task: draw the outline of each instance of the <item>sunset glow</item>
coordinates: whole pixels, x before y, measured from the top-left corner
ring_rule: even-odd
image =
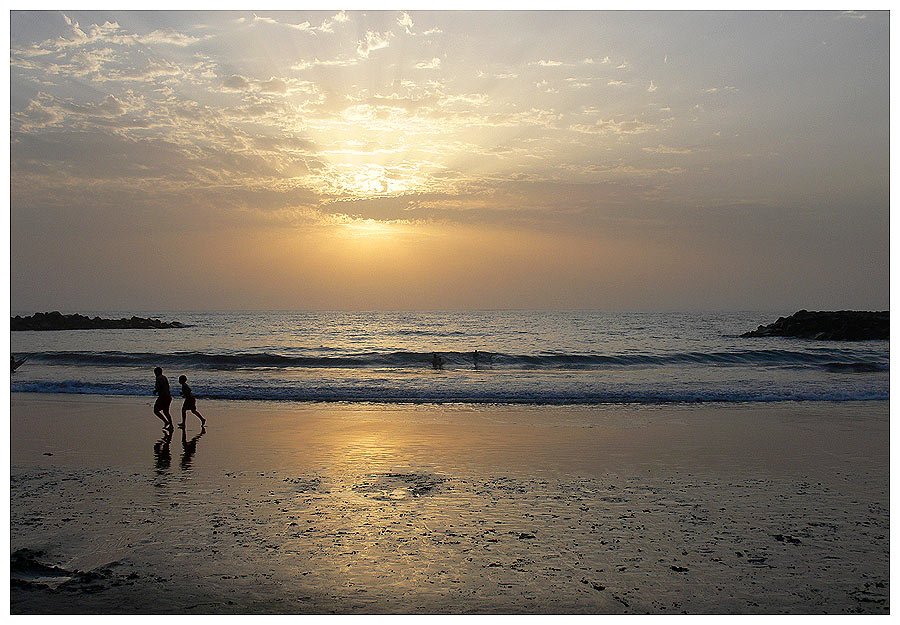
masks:
[[[695,14],[570,12],[51,12],[13,12],[11,28],[11,156],[12,290],[14,306],[153,307],[153,293],[173,289],[171,307],[343,308],[350,300],[365,308],[479,308],[484,290],[499,307],[546,308],[541,290],[557,294],[553,306],[612,309],[883,305],[888,251],[888,117],[887,52],[861,43],[888,35],[886,13]],[[265,242],[289,241],[332,257],[333,234],[393,238],[401,224],[413,267],[387,267],[383,256],[372,257],[381,277],[436,266],[428,287],[400,282],[368,299],[351,290],[352,277],[339,265],[320,291],[315,259],[278,261],[276,282],[307,285],[301,294],[275,288],[261,297],[256,279],[237,280]],[[536,237],[543,243],[530,251],[521,245]],[[210,294],[228,291],[228,300],[209,301]]]
[[[774,614],[890,614],[891,465],[890,270],[890,11],[504,10],[130,11],[10,11],[9,605],[11,614],[296,615],[489,615]]]

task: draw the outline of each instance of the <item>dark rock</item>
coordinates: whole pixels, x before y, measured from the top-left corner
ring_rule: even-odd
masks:
[[[63,315],[57,311],[46,313],[38,313],[24,318],[19,316],[11,318],[11,331],[42,331],[65,330],[100,329],[158,329],[183,328],[188,326],[179,322],[164,322],[157,319],[133,316],[129,319],[103,319],[99,317],[90,318],[79,314]]]
[[[766,326],[761,325],[755,330],[742,334],[741,337],[791,337],[815,340],[835,340],[848,341],[871,340],[889,340],[889,311],[874,312],[862,311],[832,311],[812,312],[801,310],[786,318],[781,317],[773,323]]]

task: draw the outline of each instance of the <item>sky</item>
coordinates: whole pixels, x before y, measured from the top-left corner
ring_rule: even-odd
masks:
[[[338,309],[511,309],[704,310],[888,309],[889,305],[889,16],[884,12],[557,12],[335,11],[243,12],[13,11],[10,15],[10,186],[11,308],[15,311]]]

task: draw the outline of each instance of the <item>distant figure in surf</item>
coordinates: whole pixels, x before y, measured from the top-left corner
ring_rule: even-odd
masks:
[[[480,361],[484,361],[486,357],[486,359],[488,366],[492,365],[492,359],[493,355],[490,353],[483,353],[476,350],[473,353],[474,368],[478,370]]]
[[[443,369],[444,361],[437,353],[438,352],[433,352],[432,365],[434,369]]]
[[[201,420],[201,428],[205,427],[206,419],[196,410],[196,399],[193,394],[191,389],[187,384],[187,379],[185,375],[181,375],[179,378],[179,382],[182,386],[181,395],[185,398],[181,409],[182,415],[182,421],[178,428],[185,429],[186,412],[189,410]]]
[[[169,383],[167,377],[163,375],[161,367],[155,367],[154,372],[156,379],[154,390],[154,394],[158,396],[153,409],[155,415],[164,422],[164,429],[174,429],[171,415],[169,413],[169,409],[172,399]]]

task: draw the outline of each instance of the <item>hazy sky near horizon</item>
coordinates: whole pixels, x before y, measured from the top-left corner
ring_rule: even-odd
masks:
[[[612,310],[889,308],[889,18],[886,12],[243,12],[13,11],[10,16],[11,302],[12,310],[393,309],[591,308]]]

